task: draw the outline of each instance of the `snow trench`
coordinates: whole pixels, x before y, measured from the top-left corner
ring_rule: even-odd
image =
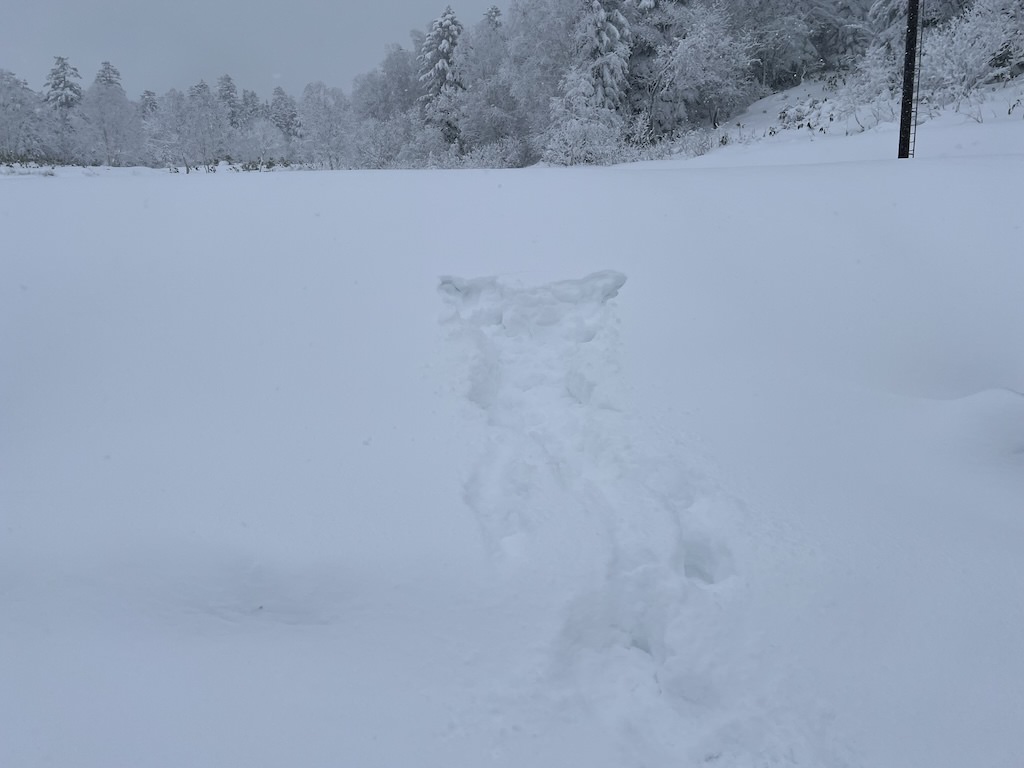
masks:
[[[664,764],[686,759],[742,764],[749,758],[793,754],[793,725],[758,699],[765,682],[756,639],[743,630],[745,582],[731,544],[741,539],[743,507],[690,466],[686,456],[656,437],[631,410],[621,367],[616,301],[627,280],[621,272],[603,271],[578,279],[525,288],[494,277],[470,279],[443,277],[438,288],[447,309],[441,320],[465,370],[462,389],[468,408],[482,423],[480,448],[464,485],[464,500],[477,520],[488,551],[502,569],[540,581],[557,606],[558,626],[549,642],[546,688],[561,682],[567,695],[614,736],[626,764]]]

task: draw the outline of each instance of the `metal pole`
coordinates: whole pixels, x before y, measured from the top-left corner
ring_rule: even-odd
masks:
[[[920,7],[920,0],[908,0],[908,9],[904,68],[903,89],[898,157],[902,159],[910,157],[911,138],[913,130],[915,89]]]

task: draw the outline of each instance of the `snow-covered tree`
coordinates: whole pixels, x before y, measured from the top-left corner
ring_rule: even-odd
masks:
[[[361,75],[355,79],[352,97],[353,110],[357,118],[386,121],[411,109],[415,104],[420,94],[417,70],[417,58],[415,54],[396,44],[389,47],[383,61],[374,71]]]
[[[81,101],[83,94],[82,88],[78,82],[81,78],[77,69],[71,65],[66,57],[56,56],[54,65],[48,74],[46,81],[45,102],[57,110],[69,111],[75,108]]]
[[[492,6],[477,25],[465,31],[456,52],[456,69],[463,88],[455,93],[458,122],[463,149],[467,153],[476,152],[479,159],[484,146],[501,144],[500,157],[518,164],[522,162],[525,124],[513,93],[507,65],[508,48],[500,10]]]
[[[880,45],[894,52],[902,53],[904,45],[908,7],[907,0],[875,0],[870,6],[867,18],[873,45]],[[946,22],[961,14],[972,4],[974,0],[930,0],[921,4],[922,22],[926,28],[933,28]]]
[[[139,105],[140,117],[145,118],[155,114],[158,108],[158,100],[156,94],[151,90],[144,90],[140,98]]]
[[[83,93],[77,72],[63,56],[56,58],[41,99],[9,72],[0,77],[0,151],[7,157],[30,152],[50,160],[123,163],[140,159],[190,166],[226,158],[255,165],[297,158],[311,165],[385,167],[402,165],[523,164],[545,156],[551,163],[604,162],[622,157],[623,151],[677,136],[699,121],[715,124],[759,94],[789,86],[812,72],[840,73],[830,80],[829,113],[877,120],[894,118],[906,17],[906,0],[512,0],[506,15],[493,6],[476,25],[465,30],[449,5],[426,32],[412,31],[413,49],[391,46],[378,68],[356,79],[350,103],[340,91],[313,82],[298,102],[278,87],[269,104],[222,75],[212,90],[204,83],[158,98],[148,91],[137,106],[126,99],[117,70],[105,62],[91,87]],[[926,104],[969,101],[978,86],[1024,74],[1021,0],[932,0],[924,6],[925,41],[922,92]],[[138,151],[139,125],[145,136],[145,151]]]
[[[1014,75],[1014,50],[1020,50],[1023,32],[1021,26],[1021,0],[937,0],[922,4],[923,43],[923,61],[921,73],[921,98],[925,103],[934,105],[959,104],[969,99],[976,88],[985,82]],[[874,0],[868,17],[873,37],[873,43],[856,64],[856,71],[837,95],[840,112],[854,116],[861,127],[866,128],[878,122],[896,120],[902,79],[907,10],[905,0]],[[1024,66],[1017,64],[1018,73]]]
[[[532,152],[532,159],[537,159],[543,150],[543,136],[552,120],[552,99],[562,99],[565,94],[563,89],[564,79],[577,60],[577,49],[574,28],[583,10],[581,0],[513,0],[508,10],[504,31],[509,53],[505,65],[507,82]]]
[[[156,100],[156,109],[152,109],[149,98],[144,92],[141,107],[143,118],[144,151],[147,158],[151,163],[177,167],[191,162],[185,158],[184,138],[188,116],[185,95],[176,89],[172,89]]]
[[[227,113],[229,125],[236,130],[239,126],[239,118],[240,106],[237,87],[230,75],[224,74],[217,80],[217,96]]]
[[[269,108],[260,100],[258,95],[253,90],[243,89],[237,117],[238,123],[238,128],[245,129],[259,118],[268,116]]]
[[[628,105],[629,119],[634,129],[629,137],[632,143],[642,145],[661,137],[672,134],[685,120],[685,108],[680,100],[664,88],[663,78],[664,74],[658,60],[658,51],[671,43],[682,31],[684,5],[673,2],[641,0],[633,6],[626,6],[626,10],[633,10],[628,16],[632,40],[628,65]]]
[[[244,124],[237,134],[235,154],[231,157],[251,169],[258,169],[271,166],[283,161],[290,160],[292,148],[276,125],[264,114],[260,113]]]
[[[749,38],[736,33],[722,5],[696,5],[687,9],[686,31],[671,45],[663,48],[659,53],[659,63],[663,71],[662,86],[679,94],[687,105],[687,111],[692,115],[703,113],[712,125],[717,126],[721,117],[738,107],[751,94],[750,67],[753,57],[753,43]]]
[[[350,103],[344,93],[338,88],[330,88],[320,81],[306,85],[298,106],[299,110],[298,119],[302,126],[301,155],[303,161],[313,166],[334,169],[350,166],[350,142],[353,129]]]
[[[295,99],[284,91],[282,87],[278,86],[273,89],[270,105],[269,117],[271,121],[281,132],[288,143],[300,137],[300,125],[298,115],[298,109]]]
[[[583,13],[576,23],[574,33],[577,48],[575,66],[577,74],[590,79],[590,98],[594,106],[614,110],[620,110],[626,102],[631,36],[630,25],[614,0],[588,0]]]
[[[455,64],[456,53],[463,30],[451,7],[447,6],[441,16],[433,22],[420,48],[418,77],[422,92],[421,102],[423,107],[424,135],[417,139],[417,143],[430,145],[438,131],[446,145],[460,147],[460,131],[455,93],[463,88]]]
[[[202,80],[189,88],[187,99],[187,115],[184,152],[193,165],[202,165],[212,167],[225,156],[229,126],[227,110],[206,82]]]
[[[872,0],[810,0],[809,6],[802,16],[811,28],[813,41],[818,55],[827,67],[834,70],[849,69],[864,52],[872,39],[869,15]]]
[[[456,79],[467,89],[478,83],[499,77],[508,54],[506,41],[503,32],[501,12],[496,6],[492,6],[475,26],[463,32],[455,57]]]
[[[81,104],[84,123],[81,141],[84,161],[92,163],[101,163],[114,166],[138,161],[141,147],[141,127],[137,110],[129,100],[121,84],[121,73],[109,62],[103,62],[92,84],[85,93]]]
[[[410,142],[414,129],[422,128],[422,121],[410,111],[395,114],[385,120],[366,118],[356,121],[352,138],[353,163],[357,168],[380,169],[398,167],[398,159],[402,154],[404,147]]]
[[[594,80],[591,71],[572,69],[564,78],[562,86],[564,95],[551,101],[552,120],[542,137],[543,147],[543,161],[558,165],[605,164],[613,162],[621,157],[622,146],[621,139],[623,123],[621,115],[613,109],[601,104],[602,99],[595,93]]]
[[[782,14],[766,20],[755,28],[751,40],[752,45],[751,54],[755,75],[763,88],[781,89],[800,83],[806,75],[819,69],[819,62],[823,61],[814,42],[813,28],[806,18],[798,14]]]
[[[456,54],[463,31],[462,25],[449,4],[439,17],[435,19],[420,48],[419,63],[419,80],[423,94],[421,98],[424,135],[417,137],[417,143],[431,146],[438,131],[445,145],[460,147],[459,112],[455,94],[463,88],[456,67]],[[432,149],[429,154],[435,154]]]
[[[482,27],[496,32],[500,30],[502,25],[502,14],[500,9],[497,5],[492,5],[485,11],[483,20],[481,24]]]
[[[58,162],[71,162],[75,154],[76,113],[83,96],[78,69],[72,66],[66,57],[58,56],[46,79],[44,95],[45,102],[52,108],[55,119],[52,154]]]
[[[437,97],[443,90],[460,87],[454,64],[456,51],[463,28],[451,7],[447,6],[441,16],[433,22],[421,46],[419,56],[419,78],[425,99],[429,100]]]
[[[42,127],[38,109],[40,102],[38,95],[29,88],[26,82],[16,77],[13,73],[0,69],[0,162],[22,162],[40,159],[43,148]]]
[[[201,165],[211,168],[224,157],[228,126],[226,110],[204,80],[189,88],[187,95],[173,88],[157,100],[157,110],[153,112],[143,106],[143,123],[147,156],[154,162],[177,167],[183,166],[188,170]]]
[[[149,165],[158,165],[162,164],[162,158],[157,155],[155,137],[159,130],[159,114],[160,106],[158,96],[151,90],[144,90],[138,104],[138,114],[140,123],[141,139],[141,146],[140,151],[142,162]]]
[[[548,162],[565,165],[607,163],[619,158],[622,147],[623,113],[627,106],[631,32],[629,24],[616,0],[585,0],[573,26],[573,42],[572,65],[562,79],[560,86],[561,94],[550,102],[550,123],[543,135],[543,159]]]

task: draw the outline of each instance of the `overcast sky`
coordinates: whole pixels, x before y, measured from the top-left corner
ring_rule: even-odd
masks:
[[[277,84],[298,98],[307,82],[319,80],[350,92],[353,77],[374,68],[382,60],[387,46],[394,42],[410,48],[409,31],[414,28],[424,29],[442,13],[448,0],[291,0],[282,3],[262,0],[5,0],[0,28],[0,68],[11,71],[39,91],[56,55],[67,56],[82,76],[83,86],[91,83],[101,62],[107,60],[120,70],[127,94],[135,99],[146,89],[162,94],[172,87],[184,89],[204,78],[211,86],[221,74],[231,74],[239,89],[250,88],[266,99]],[[454,0],[451,5],[465,26],[474,25],[492,4],[506,11],[508,0]]]

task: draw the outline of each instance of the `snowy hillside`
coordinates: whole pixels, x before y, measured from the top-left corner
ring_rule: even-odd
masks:
[[[691,159],[617,167],[512,171],[168,174],[149,170],[59,170],[55,176],[0,176],[0,766],[153,768],[589,766],[598,767],[1019,768],[1024,762],[1024,269],[1024,123],[1017,114],[977,122],[952,113],[921,127],[915,161],[896,161],[894,128],[848,137],[787,133]]]

